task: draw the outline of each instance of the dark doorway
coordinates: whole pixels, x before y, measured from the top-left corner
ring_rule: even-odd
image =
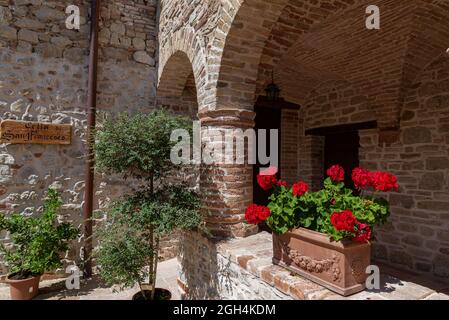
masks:
[[[345,183],[346,187],[354,189],[354,186],[351,178],[353,169],[359,166],[359,156],[360,140],[359,131],[362,130],[373,129],[377,128],[377,122],[375,121],[344,125],[340,125],[332,127],[325,127],[306,130],[305,135],[325,136],[324,161],[324,168],[323,177],[327,176],[326,172],[329,167],[335,164],[341,165],[345,171]]]
[[[259,129],[267,129],[267,152],[269,152],[271,144],[274,142],[270,140],[269,129],[278,129],[278,136],[279,140],[277,141],[278,145],[278,158],[280,163],[281,142],[280,144],[281,113],[281,109],[265,107],[265,106],[256,105],[255,110],[256,114],[255,123],[256,134]],[[260,171],[261,168],[265,168],[269,165],[265,164],[262,165],[259,161],[259,157],[257,157],[257,163],[254,167],[253,174],[253,202],[259,205],[268,205],[269,201],[268,199],[272,192],[273,191],[265,191],[260,188],[257,183],[257,175]],[[258,140],[259,138],[257,134],[257,139],[256,149],[258,155]],[[280,170],[278,167],[278,174],[277,178],[280,179]]]
[[[345,171],[345,183],[346,187],[354,189],[354,186],[351,177],[353,169],[359,166],[359,152],[360,140],[358,131],[351,131],[347,132],[343,132],[326,135],[325,138],[324,167],[325,171],[331,166],[337,164],[343,167]],[[326,177],[326,172],[324,172],[324,177]]]

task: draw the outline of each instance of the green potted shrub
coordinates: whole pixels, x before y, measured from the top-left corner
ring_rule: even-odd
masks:
[[[289,188],[284,181],[278,181],[276,177],[277,168],[269,168],[257,176],[259,186],[265,190],[273,190],[268,207],[252,204],[246,211],[246,219],[248,223],[257,224],[263,221],[273,230],[273,262],[332,290],[344,296],[364,290],[367,276],[366,269],[370,264],[371,241],[374,235],[374,228],[378,225],[385,223],[390,213],[388,202],[379,193],[399,189],[396,177],[386,172],[370,172],[362,168],[353,169],[352,177],[357,193],[345,187],[345,173],[342,167],[335,165],[327,170],[328,175],[321,190],[314,192],[309,191],[309,186],[301,180]]]
[[[58,224],[56,220],[57,216],[57,210],[63,205],[56,190],[50,189],[43,206],[43,212],[37,217],[28,217],[18,214],[14,214],[7,216],[0,214],[0,230],[5,230],[10,233],[11,242],[7,247],[1,243],[0,250],[10,271],[6,281],[10,285],[11,293],[11,299],[16,300],[29,300],[35,297],[38,293],[38,289],[41,275],[47,272],[53,271],[63,266],[61,255],[68,250],[68,245],[70,241],[76,238],[78,234],[78,230],[68,223]]]
[[[131,288],[138,284],[141,290],[133,296],[133,300],[170,300],[171,294],[165,290],[156,288],[157,268],[159,257],[159,246],[161,237],[169,234],[176,229],[190,230],[196,228],[201,224],[200,203],[198,195],[183,184],[168,184],[168,178],[176,167],[170,160],[170,153],[175,143],[169,139],[174,129],[184,129],[191,130],[191,121],[184,118],[174,116],[163,110],[146,115],[129,116],[121,113],[117,118],[107,120],[96,133],[95,155],[97,171],[109,174],[120,174],[127,178],[133,178],[134,191],[112,203],[109,208],[106,220],[100,228],[98,235],[99,245],[96,254],[100,275],[109,285],[117,285],[121,288]]]

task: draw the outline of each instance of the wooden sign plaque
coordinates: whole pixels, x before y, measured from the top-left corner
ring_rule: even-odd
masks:
[[[61,145],[67,145],[71,144],[72,130],[72,126],[64,124],[57,124],[9,120],[5,120],[0,123],[0,143],[15,144],[38,144]]]

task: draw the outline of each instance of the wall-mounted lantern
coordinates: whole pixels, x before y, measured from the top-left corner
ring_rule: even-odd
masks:
[[[267,98],[269,101],[274,102],[278,101],[280,94],[280,89],[274,82],[274,71],[272,71],[272,80],[271,84],[268,85],[265,90]]]

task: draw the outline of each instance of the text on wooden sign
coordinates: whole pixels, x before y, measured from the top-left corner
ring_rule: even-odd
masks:
[[[40,144],[63,145],[67,145],[71,144],[72,125],[31,122],[11,120],[3,120],[0,125],[0,143],[17,144]]]

